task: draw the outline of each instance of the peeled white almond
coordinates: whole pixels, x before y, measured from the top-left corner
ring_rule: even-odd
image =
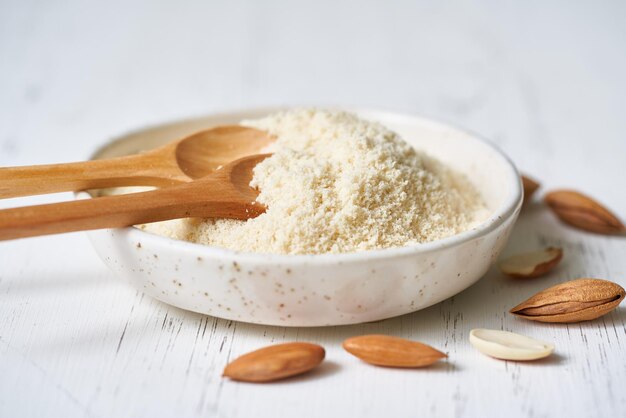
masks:
[[[554,350],[554,345],[543,342],[535,339],[511,332],[498,330],[480,329],[474,329],[470,331],[470,343],[482,353],[495,358],[506,360],[535,360],[549,356]]]
[[[532,278],[540,276],[547,273],[558,265],[563,256],[563,252],[561,248],[549,247],[541,250],[515,255],[505,259],[499,263],[500,270],[505,274],[513,277],[522,278]]]

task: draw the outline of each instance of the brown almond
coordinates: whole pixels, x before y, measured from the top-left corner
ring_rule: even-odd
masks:
[[[605,234],[621,234],[626,232],[626,228],[620,220],[611,212],[602,205],[591,198],[578,192],[570,190],[558,190],[546,194],[544,200],[559,218],[564,222],[577,228],[596,233]]]
[[[604,315],[618,306],[624,298],[626,293],[622,287],[612,282],[606,280],[585,278],[570,281],[551,287],[536,294],[524,302],[511,309],[510,312],[522,318],[542,322],[566,323],[592,320]]]
[[[365,335],[346,339],[343,343],[344,349],[365,362],[379,366],[405,368],[414,368],[428,366],[447,356],[447,355],[427,345],[422,343],[401,338],[383,335]]]
[[[541,250],[514,255],[503,260],[499,264],[499,268],[503,273],[516,278],[534,278],[546,274],[557,266],[562,259],[563,253],[562,248],[549,247]]]
[[[239,357],[227,365],[222,375],[238,381],[262,383],[273,381],[304,373],[318,366],[323,360],[325,356],[324,348],[315,344],[299,342],[294,342],[274,345],[256,350]]]
[[[540,184],[534,180],[524,175],[521,175],[522,184],[524,193],[523,202],[525,204],[531,200],[533,195],[540,186]]]

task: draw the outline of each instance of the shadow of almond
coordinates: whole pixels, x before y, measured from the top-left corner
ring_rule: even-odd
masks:
[[[553,353],[549,356],[541,359],[529,361],[515,361],[514,363],[524,366],[529,365],[527,366],[531,366],[538,367],[536,366],[544,367],[548,365],[559,365],[563,364],[567,362],[567,357],[559,353]]]
[[[608,321],[611,321],[616,324],[621,325],[626,324],[626,302],[622,301],[622,303],[614,310],[603,317],[599,318],[598,320],[604,319]]]

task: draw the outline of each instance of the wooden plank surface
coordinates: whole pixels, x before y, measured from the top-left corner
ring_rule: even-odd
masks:
[[[286,2],[100,1],[0,1],[0,166],[81,160],[111,137],[152,123],[243,106],[313,103],[370,105],[424,114],[476,131],[504,149],[523,170],[541,180],[545,188],[571,186],[592,194],[625,218],[626,98],[625,3],[617,1],[579,2],[419,2]],[[576,277],[601,277],[626,285],[626,240],[586,234],[562,225],[538,202],[524,211],[505,252],[510,253],[552,244],[564,247],[564,264],[546,278],[525,282],[508,280],[494,270],[469,290],[426,310],[382,322],[352,326],[305,329],[248,325],[185,312],[153,300],[119,280],[102,265],[83,234],[73,234],[0,243],[0,416],[125,417],[376,416],[529,416],[622,416],[626,406],[626,306],[590,323],[566,325],[535,324],[511,317],[506,310],[542,288]],[[219,377],[224,365],[238,355],[266,344],[297,340],[311,341],[327,347],[327,362],[311,375],[267,386],[231,383]],[[449,360],[426,370],[408,371],[369,367],[342,351],[340,344],[345,337],[374,332],[423,340],[449,354]],[[468,344],[468,330],[478,327],[510,330],[556,343],[555,356],[532,364],[496,361],[481,355]],[[3,207],[69,198],[68,194],[1,201]]]

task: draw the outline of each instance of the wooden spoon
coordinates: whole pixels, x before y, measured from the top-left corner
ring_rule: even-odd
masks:
[[[50,204],[0,210],[0,240],[5,240],[74,231],[122,227],[138,224],[188,217],[246,219],[255,217],[264,212],[266,208],[255,200],[259,193],[249,186],[255,165],[271,154],[263,154],[242,158],[226,165],[203,178],[186,183],[152,191]]]
[[[265,132],[251,128],[235,125],[216,127],[195,133],[185,138],[144,153],[116,158],[64,164],[0,168],[0,198],[4,198],[49,193],[124,186],[169,186],[186,182],[206,176],[219,167],[244,156],[256,154],[274,140]]]

